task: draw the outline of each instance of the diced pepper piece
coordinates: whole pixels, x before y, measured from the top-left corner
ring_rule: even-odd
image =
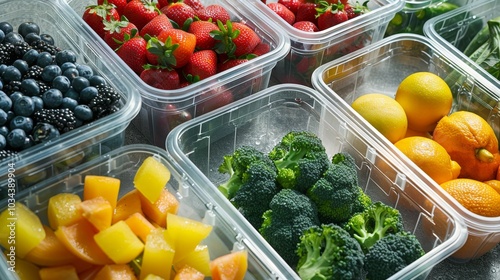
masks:
[[[212,260],[210,265],[211,269],[212,279],[215,280],[227,279],[242,280],[247,272],[248,264],[248,252],[245,250],[241,250],[223,255]]]
[[[165,279],[159,276],[151,274],[147,275],[144,279],[141,280],[165,280]]]
[[[133,280],[137,279],[137,278],[132,270],[129,265],[125,264],[115,264],[111,265],[106,265],[102,267],[93,280]]]
[[[136,189],[151,203],[153,203],[158,200],[160,196],[162,191],[165,187],[169,180],[171,175],[169,169],[165,165],[155,158],[151,156],[145,159],[137,171],[134,178],[134,184]]]
[[[118,222],[94,235],[94,239],[97,244],[106,255],[117,264],[125,264],[131,261],[139,255],[144,250],[144,244],[134,233],[124,221],[118,221]]]
[[[205,278],[204,274],[192,267],[188,265],[184,265],[180,270],[178,270],[174,278],[174,280],[202,280]]]
[[[155,228],[157,229],[152,230],[148,236],[147,236],[143,254],[141,272],[141,279],[146,277],[147,275],[152,274],[161,277],[165,279],[170,279],[172,264],[175,252],[171,244],[170,245],[164,237],[164,229],[160,228]]]
[[[40,278],[42,280],[53,280],[57,279],[74,280],[79,280],[79,278],[75,268],[70,265],[66,265],[64,266],[46,267],[40,268],[39,272]]]
[[[108,201],[111,205],[114,210],[117,203],[120,186],[120,181],[119,179],[107,176],[91,175],[86,175],[84,181],[83,200],[88,200],[97,197],[101,196]]]
[[[125,221],[132,231],[144,242],[146,242],[146,238],[150,232],[151,230],[155,229],[155,225],[154,227],[142,214],[138,213],[134,213],[125,220]]]
[[[166,227],[166,218],[168,213],[176,214],[179,206],[179,202],[175,196],[166,189],[162,189],[160,197],[152,204],[147,198],[140,194],[142,209],[146,217],[161,227]]]
[[[78,274],[80,280],[94,280],[94,279],[97,274],[101,269],[104,266],[102,266],[95,265],[90,268],[83,271]],[[78,269],[77,270],[78,272]]]
[[[81,202],[81,198],[77,194],[69,193],[61,193],[53,195],[49,200],[47,212],[49,224],[52,229],[55,230],[60,226],[67,226],[75,223],[82,219],[81,210],[78,206]]]
[[[210,268],[210,263],[211,259],[210,258],[209,249],[207,245],[198,245],[194,250],[189,253],[182,259],[176,263],[174,263],[174,268],[178,271],[184,267],[184,266],[188,266],[193,268],[197,271],[208,277],[211,273]]]
[[[10,254],[10,251],[14,251],[17,258],[24,258],[28,252],[37,246],[46,236],[42,223],[37,215],[25,205],[17,201],[13,206],[13,207],[5,209],[0,215],[0,243]]]
[[[113,216],[112,223],[113,224],[120,220],[124,220],[128,218],[131,214],[138,213],[143,214],[139,193],[136,189],[133,189],[120,198],[117,203]]]
[[[103,230],[111,226],[113,211],[112,207],[108,200],[104,199],[101,195],[87,200],[85,200],[80,203],[80,207],[82,210],[82,216],[86,219],[99,231]]]
[[[15,259],[15,267],[14,269],[16,273],[20,280],[40,280],[39,271],[40,268],[34,264],[28,261],[18,258],[19,259]]]

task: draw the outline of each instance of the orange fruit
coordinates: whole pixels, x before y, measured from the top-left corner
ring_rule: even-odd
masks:
[[[351,104],[352,108],[357,112],[377,130],[392,143],[396,142],[405,136],[407,127],[407,122],[406,115],[401,105],[392,98],[386,95],[378,93],[372,93],[370,94],[366,94],[359,97]]]
[[[455,160],[461,167],[460,178],[469,178],[481,181],[485,181],[495,179],[500,163],[500,157],[497,138],[493,129],[483,118],[474,113],[466,111],[458,111],[442,118],[438,123],[433,133],[433,139],[444,147],[453,160]]]
[[[413,136],[411,137],[404,138],[395,143],[395,146],[414,163],[419,167],[428,175],[439,184],[456,178],[460,172],[460,165],[452,160],[444,148],[432,139],[420,136]]]
[[[395,100],[402,106],[406,113],[408,121],[408,128],[415,131],[424,132],[429,132],[433,130],[439,120],[450,112],[453,100],[452,92],[444,80],[435,74],[428,72],[416,72],[406,77],[399,85],[395,95]]]
[[[500,193],[500,180],[494,179],[492,180],[484,181],[484,183],[488,184],[490,186],[494,189],[499,193]]]
[[[459,179],[450,180],[441,184],[441,187],[460,203],[463,206],[470,211],[476,214],[488,217],[495,217],[500,216],[500,194],[491,186],[483,182],[472,179],[464,178],[457,178]]]
[[[432,135],[428,132],[421,132],[413,130],[409,128],[408,128],[405,135],[405,139],[407,137],[416,136],[420,136],[428,138],[432,138]]]

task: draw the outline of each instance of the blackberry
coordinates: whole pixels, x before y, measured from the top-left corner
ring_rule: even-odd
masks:
[[[100,84],[95,87],[98,89],[98,95],[91,100],[88,105],[91,109],[93,111],[94,119],[97,119],[108,115],[115,112],[119,109],[118,105],[120,98],[119,93],[112,87],[108,85],[104,84]]]
[[[14,53],[14,45],[10,43],[3,43],[1,44],[0,45],[0,64],[4,64],[9,65],[15,60]]]
[[[7,149],[2,149],[4,150],[0,150],[0,161],[6,160],[9,159],[14,159],[18,156],[18,152],[13,150]]]
[[[40,91],[40,95],[44,95],[42,94],[44,93],[51,88],[50,85],[49,85],[45,82],[41,80],[36,80],[37,83],[39,87]]]
[[[23,41],[22,41],[14,44],[14,54],[16,57],[17,58],[23,58],[24,54],[32,48],[27,42]]]
[[[41,123],[47,123],[53,125],[61,134],[69,131],[75,128],[77,124],[77,120],[72,111],[67,108],[62,109],[44,109],[37,111],[33,114],[33,118],[36,124]]]
[[[32,79],[39,80],[41,76],[43,69],[43,68],[37,65],[31,65],[28,70],[23,77],[23,79]]]
[[[39,52],[47,52],[51,54],[51,55],[55,55],[57,52],[61,51],[61,49],[42,40],[38,40],[31,43],[31,47]]]
[[[8,95],[9,95],[17,91],[22,92],[21,81],[10,81],[9,83],[5,84],[4,85],[2,90]]]

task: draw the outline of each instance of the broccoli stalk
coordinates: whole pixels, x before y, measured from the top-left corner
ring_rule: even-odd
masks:
[[[301,237],[297,249],[299,260],[297,267],[297,272],[302,280],[319,279],[359,279],[362,273],[363,262],[364,254],[357,241],[350,236],[344,229],[337,225],[333,224],[324,224],[321,226],[314,226],[305,231]]]
[[[404,230],[403,221],[400,212],[396,209],[379,201],[377,201],[370,206],[363,212],[353,215],[347,222],[344,227],[360,244],[363,251],[367,251],[379,240],[391,234],[395,234]]]

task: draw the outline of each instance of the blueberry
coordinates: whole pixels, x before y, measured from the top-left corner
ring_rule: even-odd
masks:
[[[25,140],[24,144],[21,148],[21,150],[27,149],[31,147],[35,144],[31,137],[26,137]]]
[[[93,75],[93,76],[89,78],[90,85],[92,86],[103,85],[107,84],[106,80],[101,76],[99,75]]]
[[[31,45],[33,42],[40,41],[41,39],[40,35],[35,33],[30,33],[26,35],[25,38],[24,38],[27,43]]]
[[[23,91],[25,95],[32,96],[36,96],[40,94],[40,89],[39,85],[36,81],[35,79],[25,79],[21,81],[21,88]]]
[[[61,70],[63,73],[68,69],[72,68],[76,69],[76,67],[75,63],[71,62],[64,62],[64,63],[60,65]]]
[[[0,134],[6,137],[9,132],[10,131],[8,127],[4,125],[5,126],[0,126]]]
[[[71,98],[75,100],[79,100],[79,98],[80,94],[73,88],[71,88],[62,95],[65,97]]]
[[[83,121],[88,121],[92,120],[93,116],[93,113],[91,109],[86,105],[81,104],[81,105],[76,106],[74,110],[75,117]]]
[[[5,35],[5,39],[4,37],[3,43],[9,43],[14,44],[19,43],[24,41],[24,38],[18,33],[13,31]]]
[[[38,57],[37,60],[36,64],[41,67],[46,67],[44,66],[50,65],[53,63],[53,59],[52,55],[48,52],[41,52]]]
[[[31,97],[29,96],[22,96],[16,100],[13,105],[13,110],[15,114],[19,116],[23,116],[27,117],[33,114],[35,110],[35,105]]]
[[[18,27],[18,33],[22,35],[24,38],[27,34],[31,33],[40,34],[40,28],[36,23],[32,22],[22,22]]]
[[[51,45],[54,45],[55,43],[54,39],[51,35],[47,34],[40,34],[40,36],[41,40],[42,40]]]
[[[61,76],[63,75],[55,77],[52,81],[52,87],[58,89],[63,93],[64,93],[70,89],[71,85],[70,79],[65,76]]]
[[[15,67],[21,72],[21,75],[23,75],[28,71],[29,67],[28,62],[22,59],[17,59],[11,64]]]
[[[13,148],[16,149],[22,148],[25,144],[25,142],[26,134],[24,130],[20,129],[14,129],[9,132],[6,138],[7,138],[7,144]]]
[[[34,96],[30,97],[32,98],[34,105],[34,110],[35,112],[43,109],[44,108],[44,104],[42,98],[38,96]]]
[[[80,76],[79,75],[79,73],[77,69],[75,68],[69,68],[65,70],[62,75],[66,77],[71,81],[76,77]]]
[[[55,58],[57,64],[60,65],[61,65],[66,62],[70,62],[75,63],[77,59],[77,56],[75,52],[69,49],[65,49],[56,53]]]
[[[7,141],[4,135],[0,134],[0,150],[1,150],[5,149],[7,145]]]
[[[5,92],[1,91],[0,92],[0,109],[6,111],[12,110],[11,109],[12,105],[12,101],[11,99]]]
[[[78,105],[78,101],[72,98],[68,97],[64,97],[62,103],[60,107],[63,108],[67,108],[71,110],[72,111],[74,111],[75,107],[79,106]]]
[[[0,43],[4,40],[5,36],[5,34],[0,28]]]
[[[57,89],[53,88],[52,88],[43,93],[42,98],[44,104],[46,108],[53,109],[58,108],[61,104],[63,99],[63,95],[61,91]]]
[[[33,139],[35,143],[38,143],[48,141],[56,138],[60,136],[60,134],[58,130],[52,125],[47,123],[39,123],[34,127],[33,132]]]
[[[94,97],[98,95],[98,91],[96,87],[90,86],[89,86],[85,88],[80,92],[80,97],[79,102],[83,104],[88,104]]]
[[[0,80],[0,90],[4,89],[3,88],[3,83],[1,79]]]
[[[0,76],[3,75],[3,74],[7,68],[8,65],[6,64],[0,64]]]
[[[22,77],[22,75],[20,71],[15,66],[9,65],[5,70],[2,76],[3,81],[6,83],[8,83],[12,81],[20,81]]]
[[[33,127],[33,121],[31,118],[23,116],[15,116],[10,122],[10,127],[11,131],[17,129],[21,129],[25,131],[26,133],[30,133],[32,131]]]
[[[84,77],[88,79],[92,76],[93,76],[93,71],[91,67],[90,66],[81,64],[77,64],[77,68],[79,72],[79,75]]]
[[[79,77],[75,77],[72,81],[72,86],[77,92],[81,92],[82,90],[90,85],[90,83],[88,79],[82,76],[77,76]]]
[[[14,91],[14,92],[9,95],[11,96],[9,96],[13,104],[18,98],[19,98],[23,96],[23,93],[18,91]]]
[[[9,32],[13,32],[14,29],[12,25],[8,22],[7,22],[3,21],[5,22],[0,22],[0,30],[1,30],[6,34],[11,33]]]
[[[8,121],[8,116],[7,112],[3,111],[5,110],[0,109],[0,124],[1,126],[5,125]]]
[[[7,122],[9,122],[15,117],[15,113],[14,112],[10,110],[10,111],[7,112],[7,113],[8,118],[7,116]]]
[[[46,82],[51,82],[58,76],[63,75],[59,66],[54,64],[50,64],[52,65],[48,65],[43,68],[41,76],[42,80]]]
[[[30,66],[36,64],[39,54],[39,52],[35,49],[30,49],[23,55],[22,59],[26,61]]]

